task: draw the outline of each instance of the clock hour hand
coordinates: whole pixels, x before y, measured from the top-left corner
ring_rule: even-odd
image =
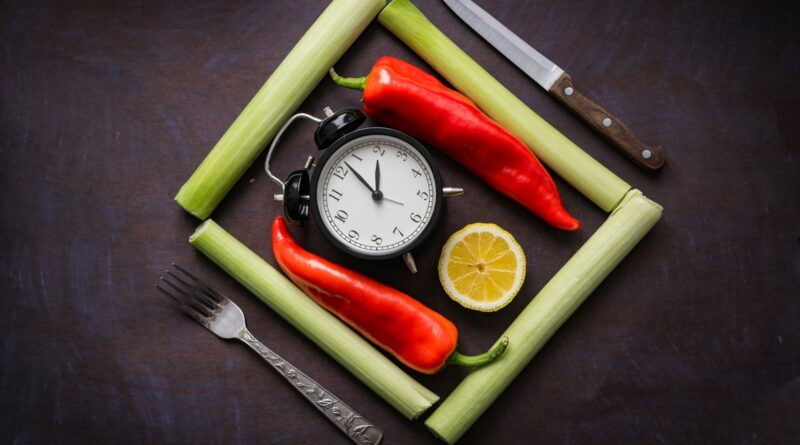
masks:
[[[368,188],[372,195],[373,200],[380,201],[383,197],[382,192],[375,190],[350,164],[345,161],[345,164],[354,174],[359,181]]]
[[[380,192],[380,173],[379,160],[376,159],[375,174],[375,192]]]

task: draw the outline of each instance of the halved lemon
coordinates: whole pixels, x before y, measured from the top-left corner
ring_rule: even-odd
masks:
[[[523,251],[519,244],[511,234],[495,224],[485,223],[474,223],[466,226],[452,235],[444,245],[438,265],[440,283],[451,298],[466,308],[487,312],[496,311],[510,303],[521,287],[526,273],[526,259]]]

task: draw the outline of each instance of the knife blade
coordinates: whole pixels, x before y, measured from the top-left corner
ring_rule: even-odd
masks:
[[[565,105],[638,165],[649,170],[656,170],[662,167],[667,159],[661,146],[648,146],[642,143],[629,127],[618,118],[584,95],[576,89],[570,75],[528,44],[479,6],[470,0],[444,0],[445,4],[460,18],[475,31],[561,103]]]

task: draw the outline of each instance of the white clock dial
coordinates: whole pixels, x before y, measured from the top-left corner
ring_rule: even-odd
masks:
[[[399,138],[381,134],[370,134],[350,140],[337,149],[320,168],[316,189],[316,203],[319,219],[330,234],[350,251],[369,256],[391,256],[407,249],[432,222],[438,199],[436,179],[432,168],[422,154],[411,144]]]

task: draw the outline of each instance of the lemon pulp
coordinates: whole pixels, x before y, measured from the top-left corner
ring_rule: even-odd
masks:
[[[452,235],[444,245],[439,262],[439,279],[446,293],[454,300],[463,306],[471,309],[488,312],[495,311],[507,305],[519,291],[524,280],[526,271],[526,259],[521,247],[511,234],[495,224],[475,223],[466,226]]]

